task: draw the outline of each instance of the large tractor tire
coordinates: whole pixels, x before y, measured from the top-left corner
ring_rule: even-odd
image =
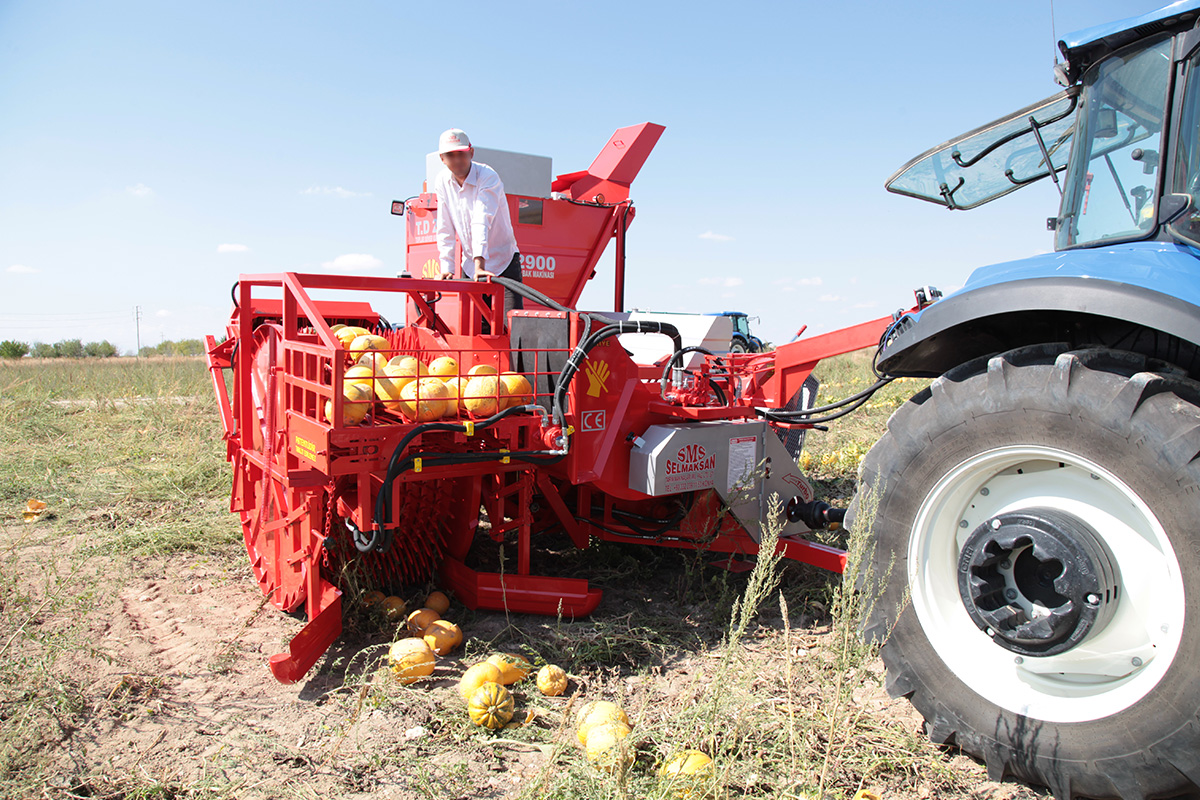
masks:
[[[1027,347],[965,364],[940,377],[893,414],[887,433],[864,459],[859,494],[852,505],[849,523],[872,533],[871,573],[885,577],[864,632],[882,645],[889,693],[909,698],[924,717],[932,741],[956,745],[984,760],[992,780],[1014,777],[1049,787],[1057,798],[1153,798],[1196,792],[1200,781],[1200,385],[1138,355],[1103,349],[1067,351],[1064,345]]]

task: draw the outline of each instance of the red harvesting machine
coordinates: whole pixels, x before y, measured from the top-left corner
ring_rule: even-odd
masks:
[[[303,608],[308,623],[269,666],[280,682],[296,682],[342,632],[342,591],[372,589],[400,595],[405,588],[434,580],[468,607],[578,617],[595,610],[602,595],[585,580],[531,574],[533,536],[562,532],[580,549],[594,539],[729,553],[729,567],[757,553],[763,524],[777,511],[783,528],[777,549],[786,557],[840,572],[846,553],[804,538],[812,530],[840,520],[839,512],[813,497],[813,489],[797,466],[799,431],[814,426],[811,371],[821,359],[878,344],[892,316],[788,344],[764,354],[727,354],[687,345],[676,326],[623,312],[624,237],[634,212],[628,189],[664,129],[649,123],[617,130],[587,171],[557,176],[549,196],[509,194],[508,200],[523,260],[525,288],[499,279],[484,282],[285,273],[240,276],[224,341],[207,338],[208,359],[233,470],[231,510],[239,515],[254,575],[274,606],[289,612]],[[461,373],[514,373],[525,377],[512,392],[508,380],[460,380],[458,403],[415,379],[418,397],[397,401],[376,367],[364,396],[348,390],[351,352],[334,333],[336,325],[359,326],[382,338],[374,352],[390,362],[411,355],[424,365],[449,355]],[[425,276],[437,257],[431,234],[437,198],[422,194],[392,208],[408,217],[408,273]],[[573,308],[610,241],[616,246],[614,312],[582,312]],[[498,572],[479,567],[480,554],[505,542],[516,545],[516,565]],[[502,319],[503,291],[526,291],[526,308]],[[633,358],[626,343],[651,339],[662,343],[661,356]],[[404,316],[403,326],[389,323],[384,312]]]

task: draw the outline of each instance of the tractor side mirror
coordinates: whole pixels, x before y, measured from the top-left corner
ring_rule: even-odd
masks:
[[[391,215],[403,216],[405,209],[405,202],[394,200],[391,203]]]
[[[1097,111],[1094,137],[1098,139],[1104,139],[1116,137],[1118,132],[1116,113],[1115,109],[1111,108],[1102,108]]]

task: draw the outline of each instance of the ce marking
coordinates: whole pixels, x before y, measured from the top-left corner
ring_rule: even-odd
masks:
[[[583,431],[601,431],[605,429],[606,425],[606,410],[583,411],[581,422]]]

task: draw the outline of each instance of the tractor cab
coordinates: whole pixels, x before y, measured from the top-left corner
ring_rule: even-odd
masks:
[[[972,209],[1049,176],[1058,186],[1063,199],[1057,216],[1047,221],[1059,250],[1147,239],[1200,243],[1200,214],[1188,213],[1196,204],[1192,197],[1200,188],[1200,80],[1192,76],[1200,59],[1200,29],[1195,28],[1200,1],[1187,0],[1137,18],[1082,31],[1059,45],[1068,62],[1055,66],[1056,80],[1068,87],[1060,93],[955,138],[914,158],[887,181],[888,190],[959,210]]]

